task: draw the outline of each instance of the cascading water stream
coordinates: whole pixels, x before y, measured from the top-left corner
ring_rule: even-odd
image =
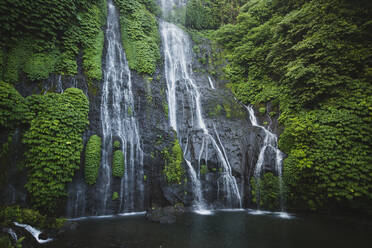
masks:
[[[278,174],[279,179],[280,199],[280,205],[281,211],[284,211],[283,192],[282,168],[283,154],[278,148],[277,140],[277,136],[264,127],[259,125],[252,106],[245,106],[248,111],[250,120],[253,126],[259,127],[263,130],[265,134],[262,146],[256,164],[254,172],[254,178],[258,179],[262,176],[263,166],[265,162],[265,154],[267,149],[270,148],[275,151],[275,167]],[[257,180],[257,206],[259,209],[260,205],[260,189],[259,180]]]
[[[215,88],[214,84],[212,80],[208,75],[209,84],[210,82],[210,86],[212,89],[216,89]]]
[[[120,34],[119,17],[116,9],[111,0],[108,0],[108,7],[107,28],[105,33],[105,37],[107,45],[106,62],[103,70],[104,78],[101,103],[101,120],[103,133],[101,171],[98,187],[100,198],[102,202],[99,214],[106,214],[107,202],[111,197],[110,193],[111,181],[111,161],[113,149],[112,145],[114,140],[119,140],[121,144],[121,149],[124,155],[125,165],[125,173],[121,180],[120,195],[120,203],[119,212],[127,212],[137,210],[143,210],[144,206],[143,163],[143,155],[134,105],[131,76],[126,57],[122,46]]]
[[[232,170],[222,143],[215,127],[213,128],[218,141],[210,134],[202,114],[201,99],[201,95],[193,77],[193,72],[191,67],[192,63],[191,43],[189,38],[182,29],[173,24],[164,21],[160,21],[160,29],[164,47],[165,67],[165,75],[167,86],[170,125],[178,134],[180,142],[191,180],[192,188],[194,195],[194,204],[196,208],[200,210],[208,208],[204,200],[200,178],[200,161],[203,154],[205,153],[207,162],[209,141],[215,151],[222,169],[222,175],[219,179],[218,186],[221,184],[224,189],[225,195],[219,198],[227,198],[227,207],[241,207],[241,198],[235,178],[232,175]],[[192,138],[190,134],[196,130],[201,130],[202,145],[197,158],[199,159],[198,170],[195,170],[188,155],[190,152],[188,148]],[[162,0],[161,3],[164,16],[176,6],[174,0]],[[185,113],[185,101],[188,105],[190,113]],[[182,103],[182,108],[178,108],[181,101]],[[213,83],[211,87],[214,88]]]

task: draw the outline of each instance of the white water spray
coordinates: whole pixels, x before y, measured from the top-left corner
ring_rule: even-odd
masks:
[[[275,151],[275,167],[278,174],[279,179],[280,199],[280,205],[281,211],[284,211],[283,194],[282,166],[283,154],[278,148],[277,140],[277,136],[264,127],[259,125],[252,106],[245,106],[248,111],[250,119],[252,125],[261,128],[265,134],[263,144],[261,148],[255,168],[254,172],[254,176],[257,180],[262,176],[263,166],[265,162],[265,153],[268,148],[270,148]],[[257,198],[257,203],[258,209],[260,206],[260,186],[258,183]]]
[[[224,195],[219,198],[226,198],[228,207],[241,207],[241,198],[235,178],[232,175],[232,170],[223,145],[215,128],[214,133],[218,141],[209,132],[202,114],[201,99],[201,95],[193,77],[191,44],[190,40],[184,31],[175,25],[164,21],[160,21],[160,29],[164,47],[165,67],[165,75],[167,86],[170,126],[177,131],[180,140],[180,144],[183,149],[185,159],[191,180],[192,188],[194,195],[194,205],[199,211],[208,208],[204,200],[200,178],[200,159],[205,152],[207,162],[208,152],[208,144],[211,143],[217,155],[219,161],[222,167],[222,174],[218,181],[218,187],[222,186]],[[188,150],[191,140],[190,133],[194,130],[200,130],[202,138],[202,146],[197,157],[199,158],[198,170],[195,169],[187,155],[190,151]],[[162,0],[161,3],[164,14],[171,10],[177,4],[172,0]],[[187,111],[184,105],[185,100],[189,106]],[[182,101],[182,108],[179,108],[179,101]],[[214,88],[213,82],[210,87]],[[181,142],[183,139],[187,143]]]
[[[143,152],[141,148],[141,144],[133,99],[131,74],[129,69],[128,64],[121,42],[119,20],[118,13],[111,0],[108,0],[108,7],[107,27],[105,35],[107,43],[106,65],[103,70],[104,78],[101,106],[101,120],[103,132],[101,177],[99,183],[100,198],[103,203],[99,214],[105,214],[107,207],[107,202],[111,197],[110,193],[111,181],[111,163],[110,158],[112,154],[112,145],[114,140],[119,140],[121,144],[121,149],[124,155],[125,161],[125,172],[121,181],[120,198],[120,207],[119,211],[129,212],[135,210],[143,210],[144,206],[143,164]]]

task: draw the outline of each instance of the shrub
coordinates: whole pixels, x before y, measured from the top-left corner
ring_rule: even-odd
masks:
[[[113,149],[116,150],[120,149],[121,143],[120,145],[120,141],[116,140],[115,140],[113,145]]]
[[[185,175],[185,170],[183,166],[182,167],[183,159],[183,153],[177,138],[176,138],[170,151],[166,149],[162,151],[165,162],[165,166],[164,167],[163,172],[165,175],[166,179],[169,184],[181,184],[182,179]]]
[[[203,176],[204,175],[208,172],[208,168],[204,163],[202,166],[201,164],[200,172]]]
[[[26,101],[18,92],[12,85],[0,81],[0,126],[12,129],[20,124],[26,124],[32,118],[32,114],[29,109]]]
[[[151,8],[153,1],[149,1],[146,3],[136,0],[129,1],[123,0],[116,0],[114,1],[120,12],[120,19],[122,39],[129,65],[130,68],[135,70],[140,73],[151,74],[155,71],[157,62],[160,60],[160,50],[159,46],[160,40],[157,21],[155,17],[156,12],[156,8]]]
[[[101,139],[100,137],[96,135],[92,135],[89,139],[89,140],[86,146],[85,155],[85,180],[87,184],[92,185],[95,183],[98,177],[98,173],[101,161]]]
[[[259,109],[259,113],[264,114],[266,113],[266,107],[260,107]]]
[[[118,199],[119,197],[119,196],[118,192],[113,192],[112,199],[114,201]]]
[[[113,167],[112,169],[113,175],[120,178],[123,177],[125,168],[124,160],[124,156],[122,151],[120,150],[118,150],[114,152],[113,159]]]
[[[262,178],[258,179],[252,177],[250,183],[251,183],[251,187],[252,201],[257,204],[257,196],[259,193],[260,197],[260,201],[259,206],[268,209],[272,210],[279,209],[280,205],[280,197],[279,180],[277,176],[273,175],[273,173],[269,172],[264,174]]]
[[[29,194],[32,204],[38,209],[51,214],[55,212],[58,206],[62,206],[61,201],[65,201],[66,191],[66,184],[72,181],[75,171],[79,168],[80,160],[80,156],[83,146],[82,135],[85,130],[88,123],[88,119],[89,103],[87,98],[80,89],[70,88],[65,90],[63,94],[52,93],[44,95],[33,95],[26,98],[29,107],[34,116],[31,122],[30,129],[26,131],[23,137],[23,143],[26,144],[27,150],[25,154],[26,160],[26,166],[29,170],[28,173],[27,182],[25,186]]]
[[[8,226],[12,224],[12,222],[17,222],[30,225],[34,227],[42,230],[51,228],[56,229],[60,228],[66,220],[62,218],[54,218],[45,216],[41,214],[36,210],[20,208],[19,206],[11,206],[0,209],[0,220],[2,226]]]

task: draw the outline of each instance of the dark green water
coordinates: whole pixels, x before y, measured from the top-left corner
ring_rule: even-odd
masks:
[[[298,248],[307,247],[315,248],[324,247],[330,248],[334,247],[341,248],[372,247],[372,225],[370,221],[336,217],[331,217],[315,215],[299,216],[290,219],[280,218],[277,214],[270,213],[263,215],[256,215],[246,211],[242,212],[216,212],[212,215],[200,215],[189,213],[177,217],[177,222],[173,224],[158,224],[147,221],[144,216],[130,216],[80,220],[77,230],[66,233],[57,240],[44,246],[51,247],[107,248],[111,247],[140,248],[221,248],[249,248],[268,248],[273,247],[283,248],[294,247]]]

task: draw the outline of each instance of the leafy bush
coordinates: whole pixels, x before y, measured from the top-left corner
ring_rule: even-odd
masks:
[[[119,196],[118,192],[113,192],[112,199],[114,201],[118,199],[119,197]]]
[[[125,166],[124,163],[124,156],[122,151],[120,150],[118,150],[114,152],[113,159],[113,167],[112,169],[113,175],[120,178],[123,177],[124,173]]]
[[[113,149],[116,150],[120,149],[121,143],[120,145],[120,141],[116,140],[115,140],[113,145]]]
[[[98,173],[101,161],[101,139],[100,137],[96,135],[92,135],[89,139],[87,145],[86,144],[85,157],[85,180],[87,184],[92,185],[95,183],[98,177]]]
[[[88,122],[89,101],[80,89],[69,88],[62,94],[51,93],[44,95],[33,95],[26,98],[30,109],[34,116],[29,130],[24,134],[23,141],[28,148],[25,154],[26,158],[26,165],[29,169],[27,182],[25,186],[30,195],[31,201],[35,207],[44,212],[50,213],[54,213],[57,208],[66,195],[66,183],[71,182],[75,171],[80,163],[80,154],[83,148],[82,139],[82,134],[85,130]]]
[[[134,0],[116,0],[114,1],[120,12],[121,31],[123,43],[130,68],[135,70],[140,73],[153,74],[156,68],[156,65],[160,58],[160,51],[159,47],[160,39],[157,21],[155,17],[156,11],[153,7],[149,8],[148,2],[152,2],[152,0],[142,3],[142,1]]]
[[[201,29],[213,29],[217,28],[221,25],[228,23],[234,22],[235,19],[239,12],[239,8],[241,4],[241,1],[229,0],[191,0],[187,2],[186,15],[186,27],[200,30]]]
[[[13,86],[4,82],[0,82],[0,126],[4,128],[8,128],[12,129],[21,124],[26,124],[33,117],[27,105],[26,101],[18,92]]]
[[[204,164],[202,164],[200,170],[201,175],[205,175],[208,171],[208,167]]]
[[[264,114],[266,113],[266,107],[260,107],[259,109],[259,113]]]
[[[280,205],[280,194],[279,181],[278,177],[274,175],[270,172],[264,174],[262,178],[257,179],[252,177],[250,181],[251,187],[252,202],[257,203],[258,195],[260,201],[259,206],[266,209],[275,210],[279,209]]]
[[[182,179],[185,175],[185,170],[183,166],[182,167],[183,159],[183,153],[177,138],[176,138],[170,151],[166,150],[165,148],[162,152],[165,162],[163,172],[165,176],[168,183],[171,184],[181,184]]]

